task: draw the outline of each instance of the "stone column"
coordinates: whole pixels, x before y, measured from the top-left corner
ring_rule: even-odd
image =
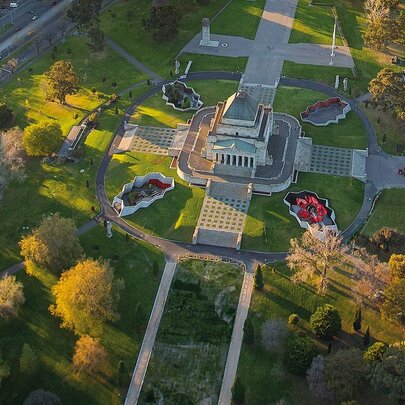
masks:
[[[202,21],[202,38],[199,44],[201,46],[218,47],[219,43],[218,41],[211,41],[210,36],[210,22],[208,18],[203,18]]]

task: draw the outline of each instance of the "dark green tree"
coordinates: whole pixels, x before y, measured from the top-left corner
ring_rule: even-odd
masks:
[[[153,266],[153,273],[156,278],[159,274],[160,269],[159,266],[158,262],[155,260],[154,259]]]
[[[305,375],[306,371],[310,366],[313,359],[318,353],[316,348],[314,344],[309,337],[305,336],[301,336],[296,333],[292,333],[287,339],[283,358],[284,364],[288,371],[294,374],[301,375]]]
[[[100,25],[98,22],[94,23],[89,27],[87,32],[89,40],[88,45],[93,52],[101,52],[104,50],[105,44],[105,37],[103,32],[100,27]]]
[[[149,19],[145,21],[146,28],[150,30],[153,34],[153,38],[160,41],[163,40],[169,40],[173,38],[177,35],[178,31],[178,27],[182,17],[182,15],[177,7],[167,3],[163,2],[159,4],[152,3]]]
[[[60,60],[54,63],[48,71],[44,73],[47,80],[48,89],[47,90],[47,99],[53,101],[55,100],[62,104],[65,104],[65,100],[67,95],[72,95],[77,93],[78,89],[79,81],[78,77],[74,71],[73,66],[69,61]]]
[[[240,405],[244,404],[245,400],[245,387],[241,380],[240,380],[239,376],[236,376],[236,378],[232,388],[232,402],[237,405]]]
[[[68,11],[67,16],[80,28],[85,28],[92,24],[93,22],[98,21],[99,15],[101,10],[102,0],[76,0]]]
[[[11,108],[7,106],[4,102],[0,102],[0,129],[4,129],[10,126],[11,123],[13,119],[13,112]]]
[[[244,332],[243,339],[246,344],[250,345],[254,343],[254,326],[252,320],[248,317],[245,322],[244,325]]]
[[[254,275],[254,289],[261,291],[262,290],[264,286],[263,279],[262,269],[260,264],[259,263],[256,267]]]
[[[366,348],[370,343],[370,334],[369,327],[367,327],[367,329],[363,337],[363,343]]]
[[[361,330],[361,323],[362,319],[361,308],[359,305],[356,309],[355,318],[354,317],[353,328],[356,332],[357,331]]]
[[[123,361],[121,360],[120,359],[118,366],[118,383],[120,387],[122,387],[128,384],[129,377],[127,369]]]
[[[335,307],[327,303],[326,305],[319,307],[311,317],[310,320],[310,325],[313,332],[319,337],[323,339],[330,339],[338,333],[341,329],[341,319],[339,314]]]

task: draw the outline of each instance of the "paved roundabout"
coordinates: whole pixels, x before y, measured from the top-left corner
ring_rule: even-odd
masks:
[[[246,263],[248,269],[252,270],[255,263],[263,263],[283,260],[286,256],[286,252],[260,252],[241,250],[204,245],[195,245],[161,238],[143,232],[120,218],[112,208],[108,199],[105,188],[105,178],[108,166],[114,154],[114,145],[118,145],[124,133],[124,125],[143,102],[160,91],[161,87],[165,82],[161,82],[137,99],[128,109],[122,118],[117,130],[116,134],[104,156],[98,170],[96,180],[97,197],[101,205],[101,212],[99,217],[113,222],[121,229],[136,238],[146,241],[160,248],[168,259],[174,260],[179,256],[190,254],[222,256],[240,260]],[[369,156],[367,160],[367,178],[362,206],[356,217],[347,229],[342,232],[343,240],[348,241],[359,229],[364,223],[372,208],[375,198],[382,189],[394,187],[405,187],[405,178],[400,178],[396,174],[394,168],[399,165],[405,166],[405,157],[392,156],[382,152],[377,143],[374,129],[365,115],[358,107],[359,99],[348,99],[339,95],[345,101],[350,104],[353,112],[358,115],[362,122],[367,135]],[[330,86],[307,80],[282,78],[279,85],[303,88],[321,92],[330,97],[338,95]],[[241,73],[225,72],[196,72],[188,75],[185,81],[202,80],[229,80],[240,81]]]

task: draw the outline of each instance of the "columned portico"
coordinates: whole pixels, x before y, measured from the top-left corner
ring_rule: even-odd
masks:
[[[228,165],[230,166],[245,167],[255,168],[256,166],[256,160],[254,156],[249,156],[238,154],[220,153],[216,153],[215,155],[215,159],[216,163]]]

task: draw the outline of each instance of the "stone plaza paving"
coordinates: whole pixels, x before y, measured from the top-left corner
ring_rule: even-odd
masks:
[[[197,226],[201,228],[216,230],[220,231],[222,230],[235,233],[242,232],[249,204],[246,200],[242,200],[231,198],[205,196]]]
[[[312,152],[310,166],[310,171],[312,172],[332,175],[341,176],[351,176],[352,172],[353,149],[340,148],[320,145],[312,145]]]
[[[168,155],[168,149],[171,145],[173,141],[176,131],[175,129],[160,127],[154,127],[140,126],[134,135],[130,145],[129,150],[136,152],[157,154],[164,155]]]

